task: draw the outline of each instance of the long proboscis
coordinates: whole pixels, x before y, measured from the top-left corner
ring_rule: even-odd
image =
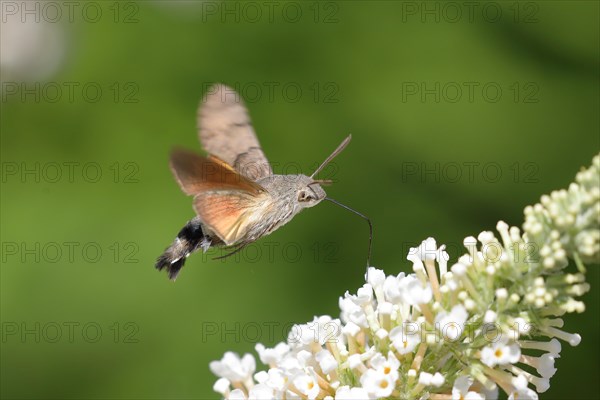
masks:
[[[359,216],[367,221],[369,226],[369,241],[367,261],[365,276],[365,279],[367,279],[368,271],[370,264],[372,249],[373,231],[373,227],[371,221],[368,217],[361,213],[331,198],[327,197],[326,196],[325,200],[329,201],[355,214]]]
[[[330,162],[340,153],[341,153],[351,140],[351,135],[348,135],[344,140],[334,151],[313,173],[310,177],[312,178],[315,176],[325,168],[328,164]]]

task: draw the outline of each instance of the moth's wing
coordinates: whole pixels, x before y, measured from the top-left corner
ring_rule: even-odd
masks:
[[[273,174],[271,167],[262,150],[251,123],[247,110],[241,97],[236,91],[222,84],[218,84],[210,88],[200,104],[198,112],[198,120],[199,138],[202,145],[207,152],[215,155],[233,167],[244,176],[254,181]]]
[[[270,165],[266,159],[262,150],[258,147],[252,147],[246,152],[239,154],[234,163],[234,168],[242,174],[250,179],[255,181],[261,178],[272,175],[273,173]]]
[[[245,191],[235,190],[217,190],[219,191],[200,192],[194,199],[194,208],[197,214],[205,225],[211,230],[228,246],[252,239],[246,237],[250,227],[260,219],[262,206],[268,195],[266,192],[256,195]]]
[[[229,165],[216,157],[212,156],[204,157],[183,149],[176,149],[171,153],[170,162],[170,167],[175,177],[183,192],[189,195],[196,195],[201,192],[213,190],[235,190],[244,191],[254,195],[264,192],[264,189],[258,184],[252,181],[240,174]]]
[[[240,174],[225,162],[213,156],[206,158],[185,150],[177,149],[172,152],[170,163],[174,175],[182,190],[189,195],[194,195],[194,208],[203,223],[211,230],[228,246],[244,240],[249,227],[255,222],[260,214],[260,210],[269,195],[264,188]]]

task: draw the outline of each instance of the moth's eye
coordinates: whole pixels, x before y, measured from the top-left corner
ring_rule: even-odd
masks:
[[[312,195],[305,191],[300,191],[298,194],[298,201],[302,202],[309,201],[313,199],[314,199]]]

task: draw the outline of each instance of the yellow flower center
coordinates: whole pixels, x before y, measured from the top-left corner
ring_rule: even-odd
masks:
[[[388,381],[387,380],[383,380],[381,381],[379,386],[383,389],[387,388],[388,384]]]

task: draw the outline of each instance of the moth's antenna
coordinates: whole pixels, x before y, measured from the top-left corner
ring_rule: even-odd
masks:
[[[334,158],[347,146],[351,139],[351,135],[349,135],[334,151],[317,169],[310,177],[312,178],[315,176]]]
[[[368,222],[369,228],[369,243],[367,263],[365,275],[365,280],[367,279],[368,269],[370,265],[371,253],[372,249],[373,229],[370,219],[361,213],[327,196],[325,199],[343,208],[356,214],[364,219]],[[348,138],[346,141],[350,140]]]

